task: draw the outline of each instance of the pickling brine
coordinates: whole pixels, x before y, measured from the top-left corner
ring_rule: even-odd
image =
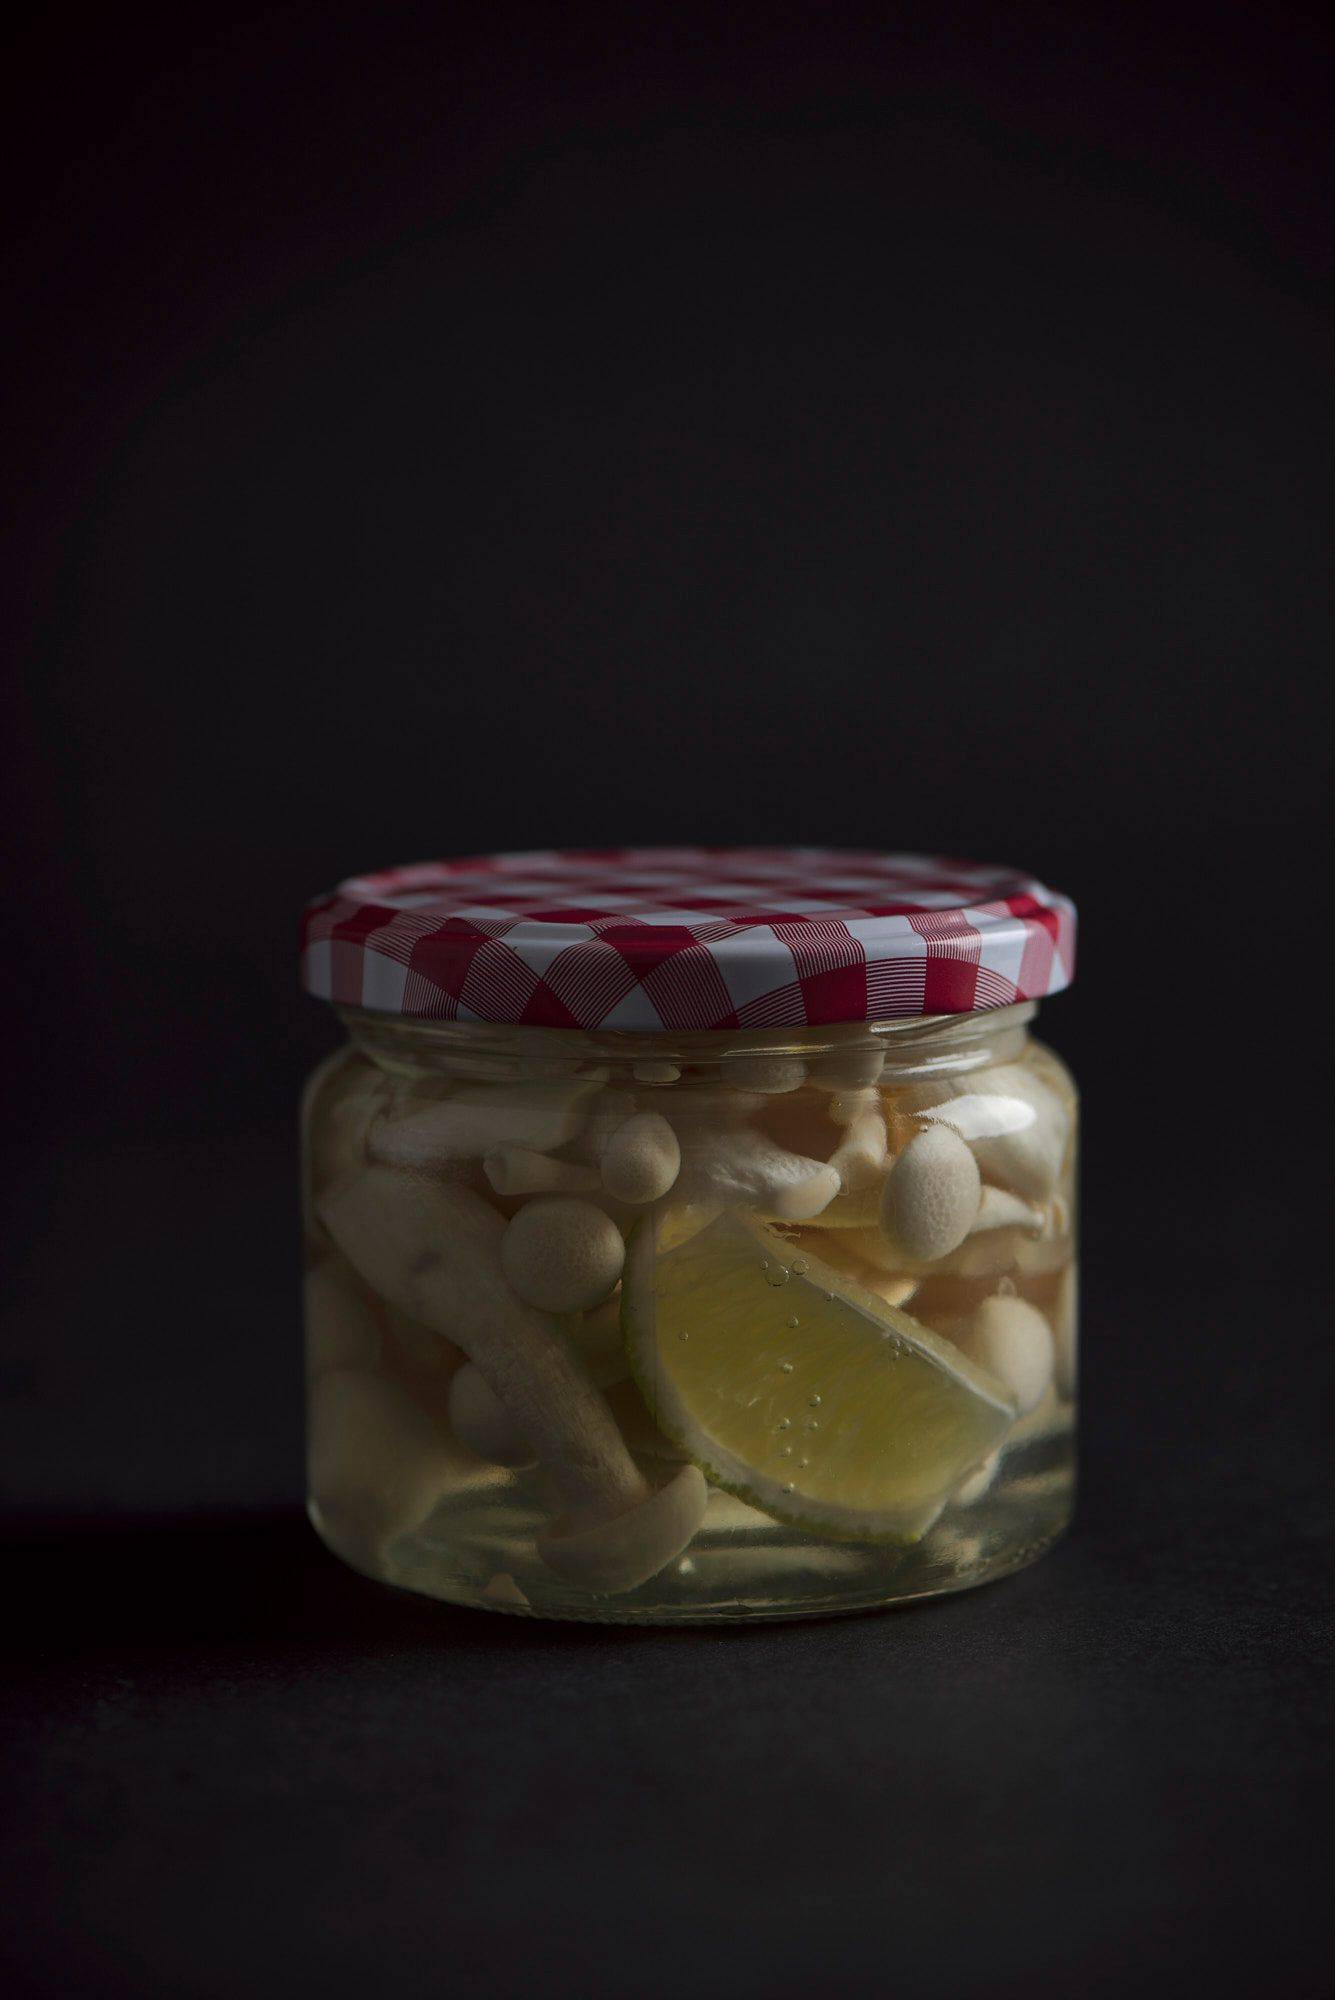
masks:
[[[476,959],[496,943],[494,910],[537,898],[514,869],[541,859],[561,864],[527,936],[581,926],[654,992],[656,969],[608,931],[667,929],[644,915],[646,862],[618,867],[617,893],[636,913],[595,927],[582,857],[510,857],[490,863],[485,896],[449,875],[448,952],[424,962],[443,979],[465,925],[475,926],[451,1018],[409,1011],[413,973],[367,966],[362,924],[354,994],[308,946],[307,981],[336,1001],[350,1039],[310,1080],[303,1109],[310,1513],[328,1546],[366,1574],[456,1602],[555,1616],[655,1622],[781,1617],[885,1604],[985,1581],[1034,1559],[1068,1522],[1074,1480],[1076,1095],[1067,1070],[1029,1031],[1033,1000],[779,1026],[620,1025],[607,1005],[594,1026],[563,1023],[530,984],[522,1020],[477,1019]],[[806,1013],[822,1005],[800,974],[804,918],[772,914],[768,880],[746,884],[758,912],[750,923],[691,910],[713,958],[740,931],[751,983],[775,963],[751,931],[782,926]],[[881,857],[823,859],[823,900],[850,899],[839,873]],[[410,884],[391,911],[439,913],[436,878],[427,897]],[[618,973],[611,958],[585,950],[582,975]],[[708,876],[744,874],[745,861],[710,856]],[[845,979],[834,1000],[851,1013],[858,984]],[[953,966],[937,997],[964,993]],[[655,1006],[678,1014],[659,979]]]

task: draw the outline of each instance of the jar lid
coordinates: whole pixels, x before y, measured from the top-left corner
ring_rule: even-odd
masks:
[[[982,1011],[1055,993],[1069,984],[1074,971],[1075,909],[1069,899],[1012,870],[944,858],[825,849],[634,848],[513,853],[410,865],[351,878],[307,906],[302,927],[302,979],[308,992],[336,1003],[410,1017],[630,1032],[779,1028]]]

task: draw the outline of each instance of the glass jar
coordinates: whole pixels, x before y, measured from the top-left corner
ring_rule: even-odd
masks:
[[[604,991],[598,1025],[552,1025],[528,981],[508,997],[516,1021],[459,1019],[483,991],[475,959],[498,944],[522,959],[534,940],[576,953],[609,930],[566,881],[580,857],[554,856],[537,916],[512,913],[536,857],[491,860],[485,903],[462,864],[352,882],[308,917],[306,983],[334,1000],[350,1039],[313,1074],[303,1105],[310,1518],[329,1547],[365,1574],[454,1602],[552,1616],[657,1623],[788,1617],[878,1606],[956,1589],[1016,1570],[1047,1549],[1069,1521],[1074,1490],[1076,1092],[1065,1067],[1029,1031],[1035,1003],[995,984],[1004,931],[1036,923],[1050,946],[1012,935],[1010,969],[1053,991],[1070,976],[1069,904],[1032,884],[985,904],[1032,902],[1043,916],[1007,910],[990,938],[973,877],[951,895],[984,934],[965,978],[958,926],[940,919],[944,892],[906,916],[954,946],[935,961],[919,927],[918,951],[862,964],[926,967],[918,986],[863,980],[901,1008],[878,1019],[810,1019],[854,1000],[823,964],[797,983],[808,1018],[801,1026],[613,1027]],[[773,971],[753,930],[779,927],[766,894],[746,917],[716,918],[695,880],[686,956],[741,941]],[[631,897],[620,857],[617,883],[658,956],[633,968],[663,1015],[663,930],[639,910],[642,852]],[[852,856],[799,858],[834,907]],[[908,1013],[912,994],[974,999],[953,1011]],[[697,871],[742,873],[737,857],[710,855]],[[684,965],[678,991],[699,982],[700,966]],[[866,923],[905,923],[901,906]]]

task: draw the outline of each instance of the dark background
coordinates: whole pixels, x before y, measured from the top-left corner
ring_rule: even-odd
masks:
[[[1329,1994],[1329,1349],[1320,1096],[1327,989],[1321,823],[1331,642],[1332,323],[1326,29],[1319,11],[1021,6],[729,10],[287,7],[30,16],[8,47],[10,623],[8,1218],[0,1447],[13,1648],[0,1961],[18,1993],[616,1995]],[[757,1633],[621,1635],[455,1613],[374,1590],[325,1558],[302,1523],[292,1107],[333,1023],[294,988],[300,903],[352,870],[434,853],[654,839],[912,846],[1014,861],[1074,894],[1083,914],[1081,978],[1041,1023],[1086,1087],[1086,1482],[1077,1534],[1038,1568],[995,1589],[910,1613]]]

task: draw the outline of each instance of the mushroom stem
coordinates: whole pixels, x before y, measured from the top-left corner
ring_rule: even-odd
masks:
[[[452,1378],[448,1398],[448,1415],[451,1429],[460,1443],[483,1462],[506,1467],[522,1467],[534,1463],[534,1450],[474,1363],[465,1363]]]
[[[837,1048],[818,1058],[811,1066],[811,1081],[819,1087],[838,1094],[874,1085],[882,1074],[885,1059],[883,1048],[854,1042],[844,1048]]]
[[[591,1528],[646,1500],[649,1489],[629,1456],[605,1401],[550,1318],[522,1302],[507,1283],[500,1259],[506,1222],[473,1191],[457,1183],[425,1181],[375,1165],[321,1204],[321,1217],[334,1240],[367,1283],[397,1308],[456,1341],[512,1416],[548,1472],[572,1528]]]
[[[830,1158],[829,1164],[839,1175],[844,1192],[857,1192],[872,1186],[885,1172],[887,1151],[887,1130],[884,1118],[879,1112],[869,1112],[860,1116],[846,1128],[844,1137]]]
[[[360,1566],[375,1568],[389,1542],[421,1525],[442,1496],[452,1475],[447,1448],[430,1416],[401,1385],[359,1368],[339,1367],[313,1379],[309,1404],[309,1485],[323,1531],[332,1545]]]
[[[1032,1237],[1040,1236],[1045,1226],[1044,1214],[1019,1197],[1006,1190],[984,1185],[979,1209],[969,1232],[970,1237],[998,1229],[1019,1228]]]
[[[483,1158],[512,1145],[546,1153],[569,1142],[580,1129],[588,1103],[602,1088],[597,1078],[560,1082],[469,1085],[409,1116],[394,1120],[378,1119],[371,1129],[368,1148],[374,1161],[423,1172],[450,1162]]]
[[[668,1061],[651,1060],[637,1063],[632,1066],[632,1074],[635,1081],[643,1084],[658,1085],[665,1085],[677,1082],[682,1074],[678,1064]]]
[[[743,1126],[735,1129],[710,1128],[682,1133],[683,1161],[679,1185],[686,1201],[721,1204],[744,1202],[754,1205],[764,1218],[798,1222],[811,1219],[823,1211],[840,1191],[840,1177],[836,1167],[786,1150],[764,1135]]]
[[[599,1173],[593,1168],[554,1159],[525,1147],[508,1145],[486,1154],[483,1164],[486,1177],[497,1194],[503,1197],[514,1197],[543,1192],[585,1193],[600,1187]]]
[[[907,1093],[902,1101],[921,1122],[953,1130],[971,1146],[982,1172],[992,1181],[1035,1203],[1049,1200],[1058,1182],[1066,1145],[1068,1121],[1061,1099],[1031,1069],[1019,1064],[1003,1064]]]

